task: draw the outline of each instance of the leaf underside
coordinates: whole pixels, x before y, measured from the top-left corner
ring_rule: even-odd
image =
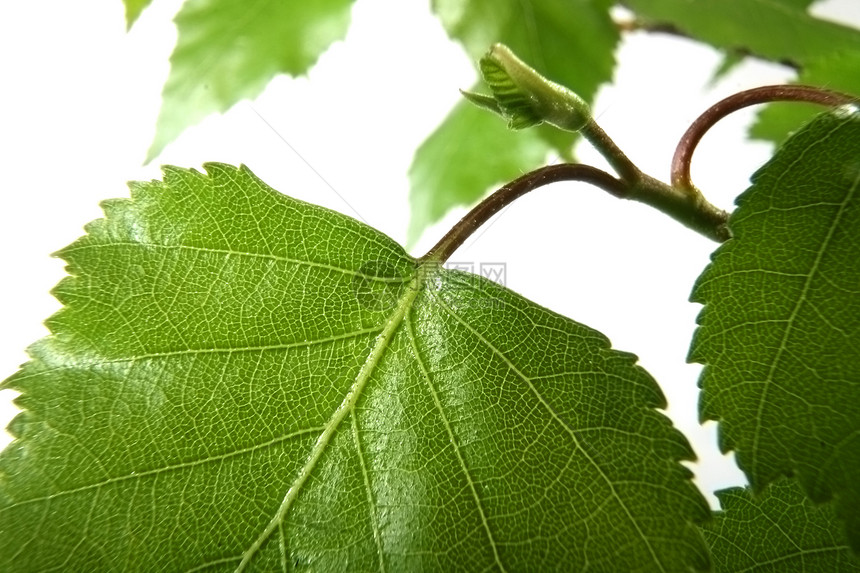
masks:
[[[175,20],[178,31],[177,45],[170,59],[171,69],[162,94],[162,105],[157,122],[155,138],[148,152],[147,161],[152,160],[185,129],[198,123],[209,114],[225,111],[241,100],[257,96],[274,76],[281,73],[296,75],[305,73],[331,44],[345,36],[350,19],[351,0],[315,0],[311,2],[285,2],[281,0],[260,0],[251,4],[229,0],[186,0]]]
[[[492,44],[499,42],[509,46],[516,54],[546,77],[569,88],[588,102],[592,102],[600,85],[611,80],[614,67],[614,51],[619,39],[619,33],[609,14],[610,1],[603,0],[433,0],[432,8],[451,38],[461,43],[476,64]],[[416,152],[410,171],[410,194],[411,216],[407,244],[413,244],[427,227],[441,219],[452,207],[473,204],[492,187],[544,164],[550,152],[569,161],[577,135],[545,126],[516,133],[506,130],[503,121],[488,112],[464,111],[465,102],[461,102]],[[473,91],[487,91],[482,85]],[[453,148],[459,153],[451,159]],[[525,153],[511,153],[511,148]]]
[[[716,513],[715,519],[702,526],[711,551],[715,573],[735,573],[743,571],[760,573],[845,572],[860,572],[860,561],[853,554],[845,541],[842,526],[829,505],[817,506],[809,501],[794,480],[781,480],[771,484],[760,495],[755,495],[747,488],[734,488],[716,492],[723,510]]]
[[[846,521],[849,541],[856,552],[860,546],[860,319],[860,118],[856,112],[843,111],[821,115],[787,141],[770,162],[754,174],[752,187],[738,198],[738,207],[728,223],[734,237],[720,247],[696,284],[691,298],[704,304],[689,359],[706,364],[702,374],[701,418],[720,421],[720,448],[736,451],[739,466],[744,470],[756,491],[783,475],[796,475],[808,495],[817,502],[835,498],[836,512]]]
[[[48,322],[52,335],[29,348],[33,359],[3,385],[20,391],[21,414],[9,426],[16,439],[0,456],[0,570],[304,570],[535,570],[654,571],[707,570],[709,562],[700,531],[692,524],[710,513],[679,461],[693,457],[687,442],[656,409],[666,404],[658,386],[630,355],[612,350],[601,334],[540,307],[487,280],[417,262],[386,236],[342,215],[285,197],[264,185],[246,169],[208,163],[207,174],[165,167],[164,181],[132,184],[132,199],[105,201],[106,218],[87,225],[87,235],[60,252],[71,274],[54,291],[65,307]]]

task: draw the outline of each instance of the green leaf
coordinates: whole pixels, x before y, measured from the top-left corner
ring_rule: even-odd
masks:
[[[171,57],[171,71],[162,93],[163,100],[154,140],[148,152],[147,161],[152,160],[186,128],[196,124],[212,112],[224,112],[240,100],[257,96],[277,73],[287,73],[295,75],[304,73],[333,42],[344,37],[349,23],[352,0],[317,0],[310,2],[263,0],[249,4],[230,0],[186,0],[176,19],[178,34],[177,45]]]
[[[126,15],[127,29],[130,29],[144,9],[150,4],[152,0],[124,0]]]
[[[860,571],[860,562],[852,554],[845,540],[842,528],[830,506],[816,506],[806,498],[794,480],[781,480],[772,484],[761,494],[753,495],[747,488],[734,488],[716,492],[722,507],[714,519],[702,527],[710,547],[716,573],[757,572],[855,572]]]
[[[809,496],[817,503],[834,497],[838,514],[847,521],[850,544],[860,551],[860,311],[860,125],[860,114],[846,111],[821,115],[786,142],[773,159],[754,175],[752,187],[738,198],[738,207],[728,222],[734,237],[719,248],[694,288],[692,300],[704,303],[689,359],[705,364],[702,376],[701,417],[720,421],[720,448],[736,451],[738,463],[757,492],[782,475],[795,474]]]
[[[10,425],[16,439],[0,457],[0,570],[101,570],[312,570],[316,571],[507,570],[684,571],[707,569],[710,560],[695,522],[710,512],[679,461],[693,457],[688,444],[656,408],[666,406],[658,386],[630,354],[613,351],[601,334],[551,312],[487,280],[414,260],[386,236],[342,215],[279,195],[245,169],[210,163],[207,174],[166,167],[164,180],[132,185],[132,199],[105,202],[106,219],[88,225],[88,234],[60,252],[71,274],[55,290],[65,307],[48,322],[53,334],[31,348],[32,361],[4,384],[23,393],[17,402],[25,410]]]
[[[721,49],[741,49],[757,56],[775,61],[787,61],[802,67],[826,55],[860,48],[860,31],[831,22],[814,18],[807,10],[813,0],[695,0],[625,0],[624,4],[632,9],[645,24],[671,24],[681,32]]]
[[[602,0],[434,0],[432,6],[450,37],[462,43],[470,57],[477,62],[494,42],[505,44],[543,75],[575,92],[587,102],[592,102],[600,85],[611,80],[614,67],[614,51],[620,35],[609,15],[610,1]],[[499,119],[487,114],[488,120],[476,120],[473,112],[465,113],[459,103],[445,121],[416,152],[412,165],[410,200],[412,213],[408,243],[412,244],[429,225],[437,221],[454,206],[472,204],[494,184],[508,180],[510,172],[520,174],[544,164],[547,153],[538,154],[538,149],[551,149],[562,158],[571,159],[576,135],[544,127],[537,132],[519,134],[503,139],[529,151],[529,156],[511,164],[492,154],[502,147],[498,129],[475,131],[469,128],[479,121],[482,127],[490,125],[490,120],[500,123]],[[467,159],[461,158],[439,163],[439,150],[447,140],[457,146],[467,145],[476,151]],[[450,139],[465,133],[470,134],[468,143]],[[432,178],[416,177],[416,173],[436,173]],[[477,153],[481,149],[487,149],[487,153]]]
[[[833,90],[860,96],[860,46],[856,51],[835,54],[810,62],[801,72],[797,83],[820,86]],[[812,119],[816,114],[821,112],[821,106],[785,102],[768,105],[759,115],[758,120],[750,130],[750,136],[777,142],[782,142],[791,133]]]

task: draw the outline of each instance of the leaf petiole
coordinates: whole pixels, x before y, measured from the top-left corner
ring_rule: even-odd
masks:
[[[542,167],[525,174],[500,188],[484,199],[455,224],[426,254],[420,258],[420,262],[429,261],[443,263],[463,244],[468,237],[495,214],[518,198],[533,190],[548,184],[561,181],[584,181],[601,188],[620,198],[627,197],[628,190],[622,181],[603,171],[589,165],[564,163]]]
[[[720,243],[729,238],[725,224],[728,217],[727,213],[713,206],[700,196],[698,201],[692,201],[690,196],[640,172],[638,180],[631,184],[595,167],[583,164],[564,163],[541,167],[526,174],[503,186],[479,203],[456,224],[421,258],[421,262],[431,261],[443,263],[482,225],[503,208],[530,191],[551,183],[563,181],[580,181],[592,184],[619,198],[636,200],[655,207],[688,227]]]
[[[791,101],[817,104],[832,107],[843,105],[860,103],[860,99],[850,95],[811,86],[799,85],[771,85],[746,90],[727,97],[713,105],[695,120],[681,137],[673,157],[671,167],[671,183],[673,187],[699,193],[691,179],[690,168],[692,157],[696,147],[707,131],[727,115],[749,106],[766,103]]]

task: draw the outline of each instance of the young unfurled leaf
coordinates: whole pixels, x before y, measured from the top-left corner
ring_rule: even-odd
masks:
[[[483,95],[467,93],[467,98],[478,106],[497,112],[508,120],[508,126],[512,129],[521,129],[541,124],[545,122],[566,131],[578,132],[591,118],[591,113],[588,105],[577,95],[565,87],[550,81],[542,76],[520,59],[504,44],[494,44],[480,60],[480,67],[484,80],[492,91],[495,107]]]
[[[503,116],[503,111],[495,97],[484,94],[461,89],[460,92],[469,102],[481,108],[501,116]]]
[[[701,417],[720,421],[721,449],[736,451],[739,463],[756,491],[785,474],[795,474],[809,497],[818,502],[834,497],[837,514],[847,521],[848,538],[855,551],[860,550],[860,315],[860,114],[852,109],[821,115],[788,140],[771,161],[754,174],[752,187],[739,197],[737,209],[728,222],[733,238],[719,248],[696,284],[692,299],[705,304],[689,358],[703,363]]]
[[[860,572],[860,561],[852,553],[845,539],[844,530],[830,505],[817,506],[808,500],[794,480],[781,480],[771,484],[762,493],[755,495],[747,488],[734,488],[716,492],[722,507],[713,520],[703,525],[703,530],[711,550],[715,573],[733,573],[741,571],[771,571],[783,573],[816,571],[825,572]]]
[[[25,410],[10,425],[16,440],[0,455],[0,570],[179,570],[452,571],[506,570],[685,571],[707,569],[709,563],[702,537],[694,524],[710,513],[679,460],[693,457],[687,442],[656,409],[666,404],[656,384],[631,355],[612,350],[601,334],[547,310],[487,280],[417,262],[386,236],[342,215],[285,197],[266,186],[246,169],[211,163],[205,173],[166,167],[164,181],[134,184],[131,199],[105,202],[106,218],[87,225],[88,234],[60,252],[71,274],[55,290],[65,307],[48,322],[53,334],[30,348],[32,360],[3,385],[23,392],[17,403]]]

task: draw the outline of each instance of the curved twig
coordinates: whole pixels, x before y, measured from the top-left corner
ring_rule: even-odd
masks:
[[[503,208],[526,193],[548,184],[563,181],[581,181],[590,183],[620,198],[629,198],[630,190],[622,181],[603,171],[589,165],[564,163],[542,167],[528,173],[503,186],[482,201],[470,211],[456,224],[419,260],[424,261],[431,259],[440,262],[444,262],[482,225]]]
[[[705,133],[721,119],[734,112],[752,105],[781,101],[792,101],[812,103],[832,107],[859,102],[858,98],[845,94],[805,85],[773,85],[746,90],[730,96],[713,105],[693,122],[679,141],[671,164],[671,183],[673,187],[692,192],[696,190],[691,179],[690,168],[693,152]]]

